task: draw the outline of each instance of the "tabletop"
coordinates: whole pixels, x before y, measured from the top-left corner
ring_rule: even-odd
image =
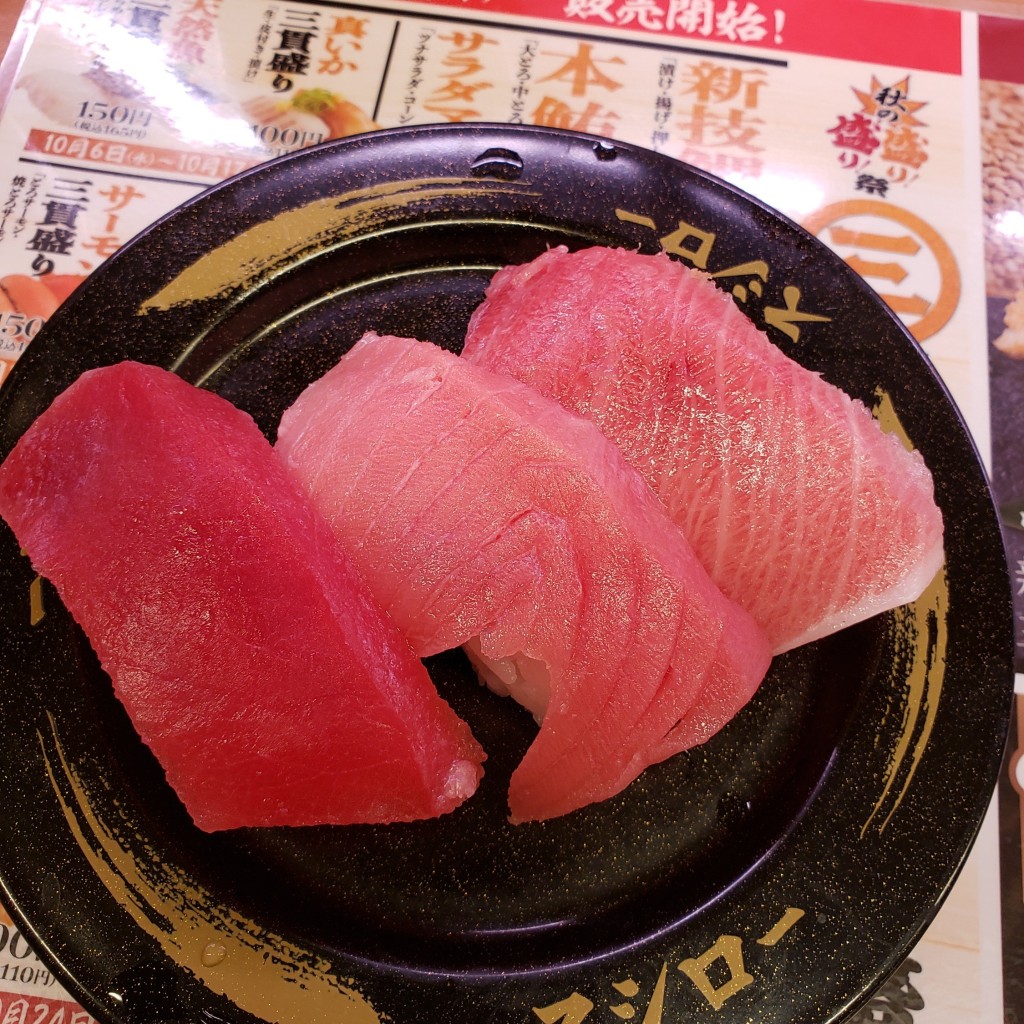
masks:
[[[718,174],[785,212],[840,253],[897,312],[937,368],[986,460],[1002,517],[1020,638],[1024,628],[1024,249],[1024,5],[1016,0],[907,4],[862,0],[834,12],[836,31],[827,31],[811,0],[754,3],[638,0],[552,4],[493,0],[343,4],[305,0],[247,5],[238,0],[34,0],[0,4],[0,103],[0,310],[8,343],[0,352],[0,386],[41,325],[73,287],[157,217],[234,173],[310,144],[380,127],[441,121],[514,121],[581,130],[656,148]],[[1018,710],[998,787],[975,848],[950,896],[916,949],[850,1021],[899,1021],[903,1024],[1024,1024],[1024,911],[1018,735],[1024,712]],[[87,1022],[89,1014],[76,1005],[0,908],[0,1012],[7,1021]],[[158,42],[169,55],[167,89],[176,82],[201,99],[182,123],[130,79],[141,73],[111,59],[115,36],[129,53]],[[244,138],[203,136],[202,106],[244,112]],[[749,266],[734,296],[765,283]],[[658,1024],[652,1000],[643,1024]],[[628,1000],[610,1011],[625,1020]]]

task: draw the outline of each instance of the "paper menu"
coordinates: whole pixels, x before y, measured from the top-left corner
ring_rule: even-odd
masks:
[[[1019,314],[1024,296],[1024,70],[1019,59],[1024,45],[1024,19],[983,18],[980,25],[981,87],[981,126],[986,279],[992,437],[992,486],[1001,517],[1015,605],[1017,669],[1024,670],[1024,520],[1021,516],[1024,472],[1020,441],[1024,427],[1021,398],[1024,387],[1024,351],[1021,347]],[[1024,765],[1020,743],[1024,734],[1024,675],[1018,673],[1016,707],[998,790],[1000,857],[1001,926],[1005,1020],[1011,1023],[1024,1020],[1024,818]]]
[[[145,4],[112,0],[72,3],[46,2],[4,116],[5,156],[0,162],[0,273],[17,277],[45,311],[52,305],[45,286],[73,284],[149,221],[204,188],[265,158],[367,127],[450,121],[522,121],[606,134],[689,160],[741,186],[820,234],[887,295],[943,373],[982,447],[986,447],[986,376],[973,329],[982,311],[977,246],[977,154],[971,141],[976,86],[970,18],[871,2],[847,4],[825,34],[810,4],[566,4],[560,16],[529,20],[510,13],[518,4],[335,6],[171,0]],[[24,325],[8,323],[5,355],[10,366],[40,321],[30,315]],[[930,40],[893,65],[892,36]],[[883,59],[870,62],[864,17],[888,27],[875,38]]]

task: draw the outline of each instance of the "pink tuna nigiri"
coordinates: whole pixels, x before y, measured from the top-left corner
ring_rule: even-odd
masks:
[[[490,373],[428,343],[368,335],[284,413],[276,449],[345,544],[371,589],[421,656],[466,644],[487,678],[509,690],[542,721],[539,732],[511,780],[509,804],[513,821],[550,818],[613,795],[649,765],[708,738],[749,700],[770,662],[766,640],[748,615],[719,593],[649,488],[594,426],[509,378]]]
[[[462,355],[476,364],[514,377],[597,424],[657,492],[718,586],[753,615],[779,653],[916,598],[943,564],[942,518],[934,500],[931,476],[920,455],[880,429],[866,407],[786,356],[705,276],[663,255],[652,256],[597,247],[573,253],[554,248],[526,265],[499,270],[471,321]]]
[[[85,373],[37,419],[0,468],[0,510],[39,572],[52,581],[68,609],[84,629],[140,735],[152,750],[197,825],[208,831],[241,826],[395,821],[430,817],[450,811],[476,790],[483,754],[466,726],[438,696],[422,664],[376,605],[327,528],[250,418],[221,398],[156,367],[127,362]]]

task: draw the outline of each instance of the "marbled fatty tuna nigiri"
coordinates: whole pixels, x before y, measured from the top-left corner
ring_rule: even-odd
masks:
[[[499,270],[471,321],[462,356],[476,364],[514,377],[596,423],[659,495],[716,583],[762,625],[776,654],[917,598],[943,564],[943,528],[929,472],[918,452],[908,452],[896,437],[883,432],[866,407],[783,354],[708,277],[667,257],[596,247],[569,254],[564,248],[550,250],[528,264]]]
[[[466,644],[489,675],[504,677],[514,695],[541,719],[540,731],[510,781],[509,804],[513,821],[550,818],[618,793],[646,767],[709,737],[750,699],[770,662],[766,640],[747,614],[720,595],[649,488],[594,426],[511,379],[481,369],[429,343],[369,335],[298,399],[282,418],[276,449],[345,544],[377,598],[422,656]]]
[[[377,606],[323,522],[250,417],[226,401],[159,368],[127,362],[85,373],[37,419],[0,468],[0,510],[39,572],[50,580],[89,639],[139,734],[151,748],[197,825],[208,831],[243,826],[396,821],[430,817],[449,811],[475,792],[484,755],[467,727],[438,695],[422,664]]]

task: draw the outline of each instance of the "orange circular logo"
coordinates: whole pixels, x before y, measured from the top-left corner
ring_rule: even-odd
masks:
[[[871,285],[904,323],[917,341],[922,342],[937,333],[951,318],[959,302],[961,288],[959,272],[952,249],[932,226],[915,214],[890,203],[869,199],[853,199],[831,204],[811,215],[804,223],[805,229],[823,240]]]

